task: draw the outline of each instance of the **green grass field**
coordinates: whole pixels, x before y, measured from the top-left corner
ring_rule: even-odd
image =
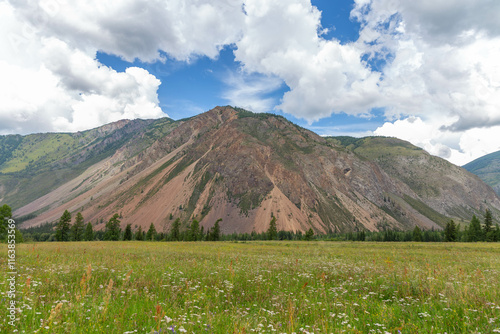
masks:
[[[500,244],[364,243],[320,242],[176,243],[147,242],[76,242],[68,243],[17,244],[17,305],[20,310],[16,324],[18,332],[24,333],[329,333],[500,333]],[[14,332],[7,319],[7,268],[0,275],[2,287],[1,333]],[[0,258],[3,268],[7,267],[7,248],[3,244]]]

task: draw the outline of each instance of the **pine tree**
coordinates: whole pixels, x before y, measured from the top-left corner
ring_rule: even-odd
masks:
[[[484,238],[484,240],[490,242],[494,240],[494,236],[495,232],[493,229],[492,212],[488,209],[487,209],[485,214],[484,221],[485,223],[483,232]]]
[[[202,225],[200,228],[199,238],[197,238],[201,241],[203,241],[205,236],[204,229],[204,228]]]
[[[413,241],[418,242],[422,242],[422,234],[421,229],[417,226],[416,225],[413,231]],[[391,240],[394,241],[396,240]]]
[[[199,222],[195,219],[194,218],[191,224],[189,236],[189,240],[193,241],[197,241],[199,236]]]
[[[154,241],[157,233],[156,229],[153,223],[151,223],[148,231],[146,235],[146,240],[150,241]]]
[[[91,222],[89,222],[86,227],[85,234],[85,240],[88,241],[92,241],[94,240],[94,236],[93,229]]]
[[[220,227],[219,222],[223,220],[220,217],[215,223],[213,227],[210,229],[209,238],[210,241],[219,241],[220,239]]]
[[[82,241],[84,237],[84,226],[85,228],[83,215],[79,212],[78,212],[75,218],[75,222],[73,225],[71,229],[72,239],[74,241]]]
[[[273,240],[277,239],[277,232],[276,217],[273,216],[270,223],[267,233],[267,236],[269,240]]]
[[[444,233],[444,241],[448,242],[452,242],[456,241],[457,237],[457,231],[456,226],[453,220],[450,220],[446,225]]]
[[[143,233],[142,228],[140,225],[137,231],[136,231],[134,239],[138,241],[143,241],[144,237]]]
[[[56,240],[59,241],[69,241],[70,233],[70,229],[71,215],[68,210],[65,210],[63,214],[60,218],[58,223],[56,227]]]
[[[494,235],[494,240],[492,241],[499,242],[500,242],[500,227],[497,223],[496,226],[496,227]]]
[[[116,214],[106,223],[104,236],[104,240],[117,241],[120,239],[121,230],[120,225],[119,214]]]
[[[170,235],[171,233],[171,240],[175,241],[179,241],[180,235],[180,218],[177,218],[172,225]]]
[[[128,241],[132,240],[132,233],[131,224],[127,224],[125,229],[123,239],[124,241]]]
[[[307,241],[313,240],[312,239],[314,235],[314,232],[312,228],[310,228],[306,233],[304,239]]]
[[[10,207],[6,204],[4,204],[4,205],[0,207],[0,235],[1,235],[7,232],[8,220],[12,218],[12,211]]]
[[[482,237],[482,234],[480,222],[478,218],[477,218],[474,214],[468,229],[467,241],[470,242],[474,242],[481,241]]]

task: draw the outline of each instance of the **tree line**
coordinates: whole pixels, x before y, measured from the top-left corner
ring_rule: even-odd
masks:
[[[320,239],[324,240],[365,241],[396,242],[406,242],[410,241],[419,242],[500,242],[500,227],[497,223],[495,228],[493,222],[492,215],[490,210],[486,210],[483,225],[477,216],[473,215],[471,222],[462,229],[460,225],[451,220],[448,222],[443,230],[423,230],[416,226],[410,231],[399,231],[389,230],[378,232],[369,232],[365,231],[344,233],[345,234],[332,234],[316,237]]]
[[[272,217],[268,230],[260,233],[242,233],[222,234],[221,229],[222,219],[218,219],[213,226],[205,231],[204,227],[195,219],[186,227],[182,228],[180,218],[175,219],[170,228],[169,232],[157,232],[155,226],[152,222],[147,231],[143,231],[141,226],[138,226],[134,232],[131,224],[127,224],[122,232],[120,218],[120,214],[114,214],[106,224],[104,230],[94,231],[91,221],[85,224],[83,216],[79,211],[76,215],[74,224],[71,224],[72,218],[70,212],[66,210],[62,215],[56,224],[42,224],[41,226],[25,229],[24,232],[26,239],[36,241],[92,241],[96,240],[115,241],[121,240],[126,241],[136,240],[137,241],[224,241],[239,240],[243,241],[250,240],[313,240],[314,233],[311,227],[304,235],[302,232],[282,231],[278,231],[276,221],[276,217]],[[174,219],[171,215],[169,219]]]
[[[174,221],[172,225],[169,233],[157,232],[154,224],[152,222],[147,231],[143,231],[141,225],[133,233],[131,224],[127,224],[122,232],[120,217],[118,213],[114,214],[105,225],[104,231],[95,231],[91,222],[85,224],[83,216],[80,211],[76,215],[74,224],[71,224],[72,219],[70,211],[66,210],[62,215],[56,224],[44,224],[38,227],[25,229],[24,232],[28,239],[36,241],[92,241],[96,240],[113,241],[129,241],[133,240],[142,241],[199,241],[203,240],[210,241],[216,241],[221,240],[221,236],[220,223],[223,219],[218,219],[212,228],[205,232],[203,226],[200,227],[199,223],[195,218],[186,229],[181,230],[181,223],[179,217]]]
[[[104,230],[94,231],[92,223],[85,224],[83,216],[80,212],[77,213],[73,224],[70,212],[66,210],[56,224],[47,224],[24,230],[25,239],[36,241],[90,241],[97,240],[116,241],[120,240],[127,241],[131,240],[144,241],[226,241],[275,240],[320,240],[343,241],[370,241],[387,242],[396,241],[403,242],[407,241],[426,242],[500,242],[500,228],[498,223],[494,228],[491,211],[486,210],[483,223],[474,215],[470,224],[462,228],[451,219],[443,230],[423,230],[416,226],[412,231],[405,231],[387,230],[378,232],[363,231],[342,233],[315,234],[311,227],[306,233],[277,230],[276,217],[272,216],[268,230],[264,232],[239,233],[223,234],[221,230],[222,219],[218,219],[211,228],[205,230],[195,218],[189,225],[182,228],[180,218],[175,219],[168,232],[158,232],[152,222],[147,230],[143,231],[140,225],[132,232],[132,224],[127,224],[123,232],[121,228],[120,214],[114,214],[105,225]],[[173,220],[172,214],[169,219]]]

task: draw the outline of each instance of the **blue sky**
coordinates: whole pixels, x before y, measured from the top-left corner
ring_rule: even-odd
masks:
[[[123,119],[170,117],[176,119],[193,116],[219,105],[234,105],[258,112],[274,112],[321,135],[390,136],[409,141],[433,154],[460,165],[486,154],[500,150],[500,65],[500,22],[496,14],[500,12],[500,0],[406,1],[382,0],[195,0],[171,1],[115,0],[104,5],[101,0],[33,2],[0,0],[0,134],[81,131]]]

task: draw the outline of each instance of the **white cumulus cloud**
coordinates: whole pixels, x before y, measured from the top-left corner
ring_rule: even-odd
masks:
[[[374,133],[394,136],[405,139],[455,163],[462,164],[480,156],[500,149],[500,136],[491,136],[500,125],[500,62],[500,24],[497,15],[500,11],[500,2],[485,0],[473,2],[463,0],[445,1],[422,1],[414,2],[394,0],[357,0],[351,16],[363,23],[357,46],[371,58],[386,62],[381,69],[380,94],[376,101],[384,108],[388,122]]]
[[[5,23],[0,26],[2,38],[0,41],[3,51],[0,56],[0,98],[3,102],[0,106],[0,133],[24,133],[55,131],[74,131],[83,130],[126,118],[157,118],[165,115],[158,106],[157,90],[161,82],[143,69],[132,67],[121,73],[101,64],[95,59],[96,49],[82,49],[74,47],[56,37],[45,35],[44,26],[35,27],[20,19],[14,7],[6,2],[0,2],[0,21]]]
[[[36,27],[43,27],[43,34],[57,37],[72,46],[83,49],[98,50],[119,56],[130,61],[138,58],[144,61],[154,61],[161,58],[160,49],[178,60],[186,60],[197,55],[204,55],[214,58],[218,55],[220,48],[235,41],[241,31],[240,27],[243,19],[242,1],[234,0],[211,1],[207,0],[172,0],[168,1],[154,0],[105,1],[91,0],[44,0],[37,2],[29,0],[17,0],[15,4],[18,14],[22,19]]]
[[[378,94],[379,73],[371,72],[361,60],[362,53],[353,45],[342,45],[336,40],[326,40],[321,37],[321,12],[307,0],[282,1],[248,0],[245,4],[245,25],[242,37],[236,44],[237,48],[235,52],[236,60],[241,62],[245,71],[281,77],[291,90],[284,94],[281,104],[277,108],[295,116],[312,121],[328,116],[335,112],[344,112],[356,115],[368,113]]]

